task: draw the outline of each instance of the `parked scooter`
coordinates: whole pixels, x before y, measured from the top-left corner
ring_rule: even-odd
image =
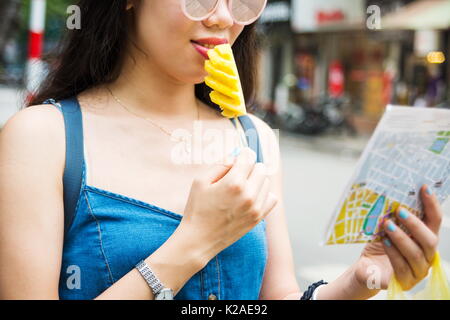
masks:
[[[270,127],[274,129],[278,127],[279,123],[278,120],[273,103],[268,103],[264,104],[264,105],[258,102],[256,102],[248,109],[254,114],[267,123]]]
[[[346,130],[352,135],[356,135],[357,132],[351,121],[351,117],[350,102],[348,98],[344,97],[336,98],[325,96],[318,103],[317,109],[321,111],[324,115],[328,122],[327,130],[337,130],[339,131]]]
[[[318,135],[332,129],[337,130],[347,129],[352,135],[356,134],[356,131],[349,119],[348,102],[346,99],[337,99],[326,97],[321,99],[318,103],[311,105],[301,105],[290,102],[277,114],[273,105],[259,106],[255,109],[255,114],[267,123],[273,128],[280,128],[288,131],[295,132],[307,135]]]

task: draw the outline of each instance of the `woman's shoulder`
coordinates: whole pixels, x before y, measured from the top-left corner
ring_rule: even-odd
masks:
[[[4,125],[1,132],[5,134],[9,134],[17,138],[28,136],[34,137],[34,139],[44,138],[49,139],[52,137],[64,136],[64,124],[62,115],[60,111],[56,106],[48,104],[43,104],[41,105],[35,105],[24,108],[15,113]]]
[[[17,161],[17,163],[26,163],[33,165],[34,161],[38,166],[40,161],[44,161],[55,166],[60,167],[64,165],[65,153],[65,136],[64,121],[61,113],[54,105],[35,105],[21,109],[16,113],[5,123],[0,132],[0,154],[8,159]]]
[[[253,114],[248,113],[249,118],[251,119],[258,133],[259,138],[263,156],[264,162],[268,167],[269,172],[273,172],[274,173],[278,172],[280,160],[279,134],[277,129],[272,128],[264,121],[258,117]]]
[[[257,116],[251,113],[247,113],[247,114],[254,124],[258,130],[268,131],[272,131],[272,128],[264,121]]]
[[[264,148],[264,145],[268,145],[278,141],[278,133],[277,135],[278,130],[276,129],[271,128],[267,123],[254,114],[249,113],[247,114],[252,121],[255,126]]]

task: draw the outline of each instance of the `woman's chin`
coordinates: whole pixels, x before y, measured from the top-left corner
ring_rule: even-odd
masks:
[[[195,77],[194,81],[192,82],[195,84],[200,84],[204,82],[205,81],[205,77],[209,75],[208,74],[205,70],[204,72],[199,73],[199,75]]]
[[[184,67],[184,71],[188,71],[188,72],[189,73],[184,73],[183,77],[180,73],[180,79],[184,79],[184,82],[194,84],[199,84],[204,82],[204,78],[208,76],[208,72],[204,69],[204,59],[202,63],[196,63],[191,65],[189,69],[190,70],[186,70]]]

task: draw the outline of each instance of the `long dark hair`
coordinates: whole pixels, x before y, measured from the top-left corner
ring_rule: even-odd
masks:
[[[129,14],[126,8],[126,0],[102,0],[98,1],[86,0],[79,0],[77,5],[81,8],[82,25],[81,29],[67,30],[57,48],[45,58],[49,65],[49,72],[37,91],[26,105],[28,106],[40,104],[47,99],[51,98],[59,100],[75,96],[83,91],[96,86],[114,81],[120,74],[126,50],[129,24]],[[258,44],[255,23],[245,27],[233,46],[233,50],[240,76],[245,99],[249,107],[255,99],[257,82],[257,64]],[[209,98],[210,88],[203,83],[195,85],[195,96],[206,104],[214,108],[219,108]]]

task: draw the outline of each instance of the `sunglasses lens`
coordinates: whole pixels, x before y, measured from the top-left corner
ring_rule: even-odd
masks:
[[[185,10],[188,15],[195,19],[199,19],[204,17],[208,15],[214,8],[216,5],[218,0],[185,0]]]
[[[261,14],[264,9],[266,4],[266,0],[233,0],[232,5],[232,14],[235,19],[237,23],[246,23],[250,21],[255,20]]]

